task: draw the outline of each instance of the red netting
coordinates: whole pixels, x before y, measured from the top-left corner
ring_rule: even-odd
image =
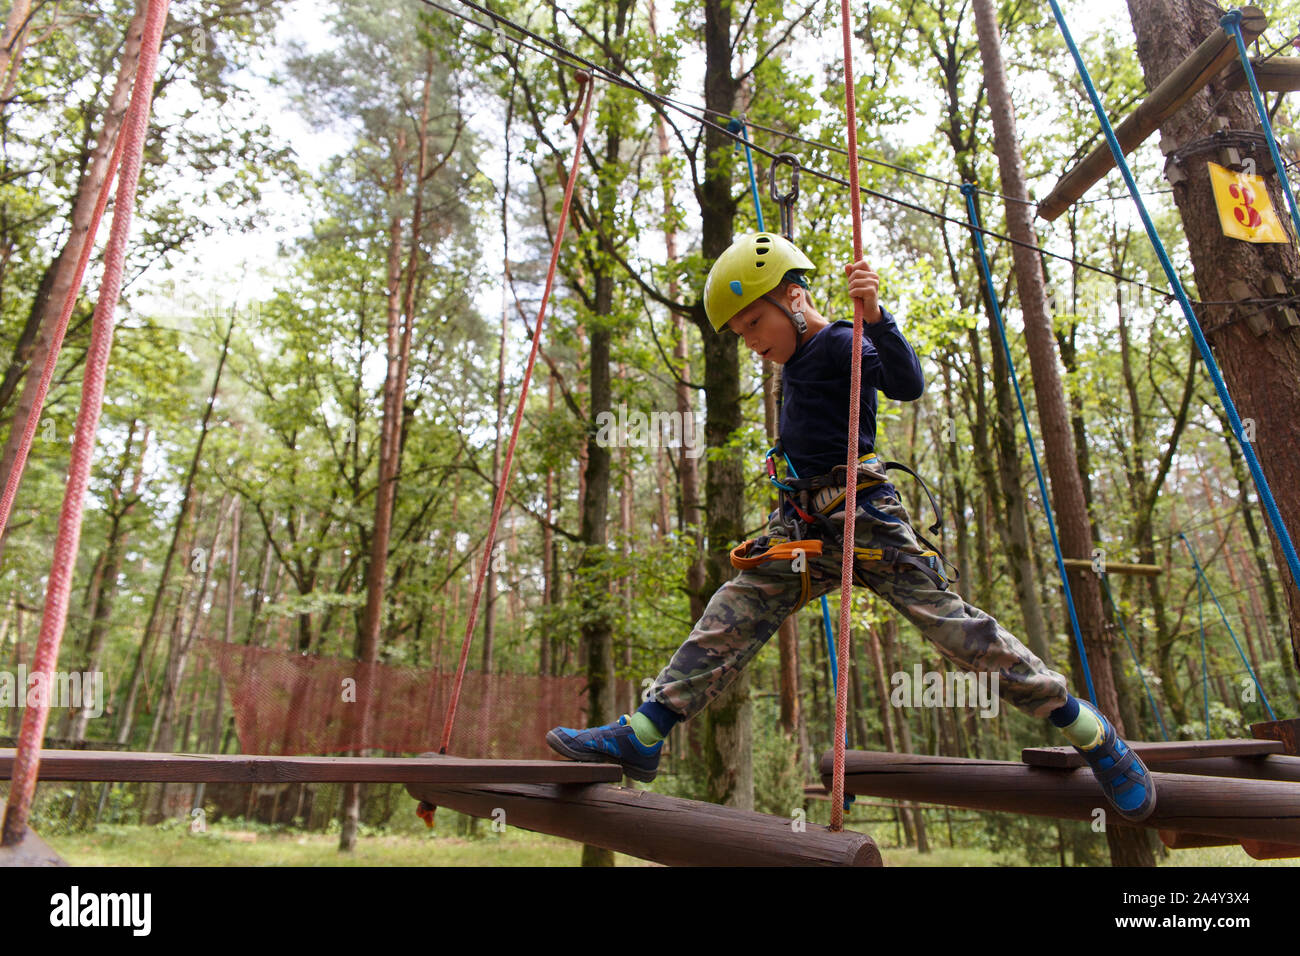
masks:
[[[305,656],[222,642],[200,642],[228,685],[242,753],[290,755],[335,753],[373,748],[398,754],[437,751],[453,675],[425,669],[362,664],[353,661]],[[544,741],[546,731],[558,725],[584,727],[585,680],[578,677],[545,677],[467,672],[448,754],[469,758],[556,759]],[[368,716],[364,704],[373,700]]]

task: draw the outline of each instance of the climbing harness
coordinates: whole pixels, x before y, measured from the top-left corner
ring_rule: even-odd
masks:
[[[841,534],[831,516],[842,510],[847,497],[846,466],[837,466],[828,474],[800,479],[779,441],[764,457],[769,482],[780,492],[784,502],[794,514],[785,520],[793,528],[795,537],[768,535],[743,542],[731,551],[731,564],[743,571],[769,562],[823,554],[823,539],[810,535],[814,528],[833,540]],[[858,563],[881,563],[892,566],[905,565],[923,571],[941,590],[960,579],[960,572],[931,542],[911,526],[912,533],[925,548],[916,553],[896,548],[854,548],[854,582],[860,586],[867,586],[865,571]],[[881,523],[898,525],[904,521],[871,506],[870,499],[895,489],[887,479],[888,470],[900,470],[914,477],[928,496],[936,520],[927,530],[936,535],[942,530],[943,518],[936,499],[923,479],[907,466],[897,462],[883,462],[876,454],[866,454],[858,459],[857,490],[866,493],[859,503],[860,508]],[[804,594],[798,606],[807,603],[810,584],[806,563],[802,569],[804,576]],[[785,462],[788,474],[784,479],[778,474],[776,460],[779,455]],[[950,577],[944,570],[945,565],[953,571]]]

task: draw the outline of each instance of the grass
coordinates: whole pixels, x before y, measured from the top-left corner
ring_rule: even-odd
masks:
[[[189,867],[294,866],[298,867],[349,866],[371,867],[396,866],[521,867],[578,866],[581,862],[581,846],[568,841],[512,828],[472,838],[436,833],[359,836],[354,852],[339,853],[339,834],[250,828],[237,823],[210,825],[206,833],[194,834],[183,828],[115,825],[102,826],[90,833],[44,836],[45,841],[73,866],[166,866]],[[645,862],[616,853],[617,866],[646,866]]]
[[[581,847],[573,842],[513,828],[472,837],[440,832],[361,835],[352,854],[338,852],[338,833],[309,833],[234,822],[211,824],[206,832],[195,834],[171,823],[158,826],[101,825],[94,833],[42,835],[71,865],[107,867],[235,867],[258,866],[332,867],[336,866],[561,867],[581,865]],[[1022,865],[1022,860],[980,849],[938,848],[927,854],[886,845],[881,850],[887,867],[977,867]],[[1238,847],[1213,847],[1174,851],[1161,866],[1299,866],[1300,860],[1254,861]],[[616,853],[616,866],[648,866],[648,862]]]

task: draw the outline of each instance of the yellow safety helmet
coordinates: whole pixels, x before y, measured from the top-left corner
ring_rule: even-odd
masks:
[[[716,332],[720,332],[736,314],[762,296],[776,288],[789,270],[817,271],[814,265],[792,242],[777,234],[761,232],[743,236],[735,241],[716,261],[710,271],[704,287],[704,303],[707,316]]]

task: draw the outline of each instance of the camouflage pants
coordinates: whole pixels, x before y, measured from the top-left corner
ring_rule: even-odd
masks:
[[[854,583],[865,585],[909,619],[948,661],[965,672],[996,672],[1000,697],[1033,717],[1045,717],[1068,700],[1066,678],[1052,670],[993,618],[948,589],[947,579],[921,562],[897,559],[897,554],[918,555],[925,549],[917,541],[906,510],[891,486],[870,497],[869,506],[895,520],[889,523],[865,511],[860,490],[855,527],[855,552],[868,548],[883,552],[882,558],[858,557]],[[715,592],[699,622],[645,695],[689,720],[733,683],[786,617],[810,601],[841,586],[844,511],[830,518],[837,529],[833,541],[823,532],[823,555],[804,557],[805,573],[795,570],[793,560],[775,560],[742,572]],[[795,537],[777,510],[769,521],[767,536]]]

